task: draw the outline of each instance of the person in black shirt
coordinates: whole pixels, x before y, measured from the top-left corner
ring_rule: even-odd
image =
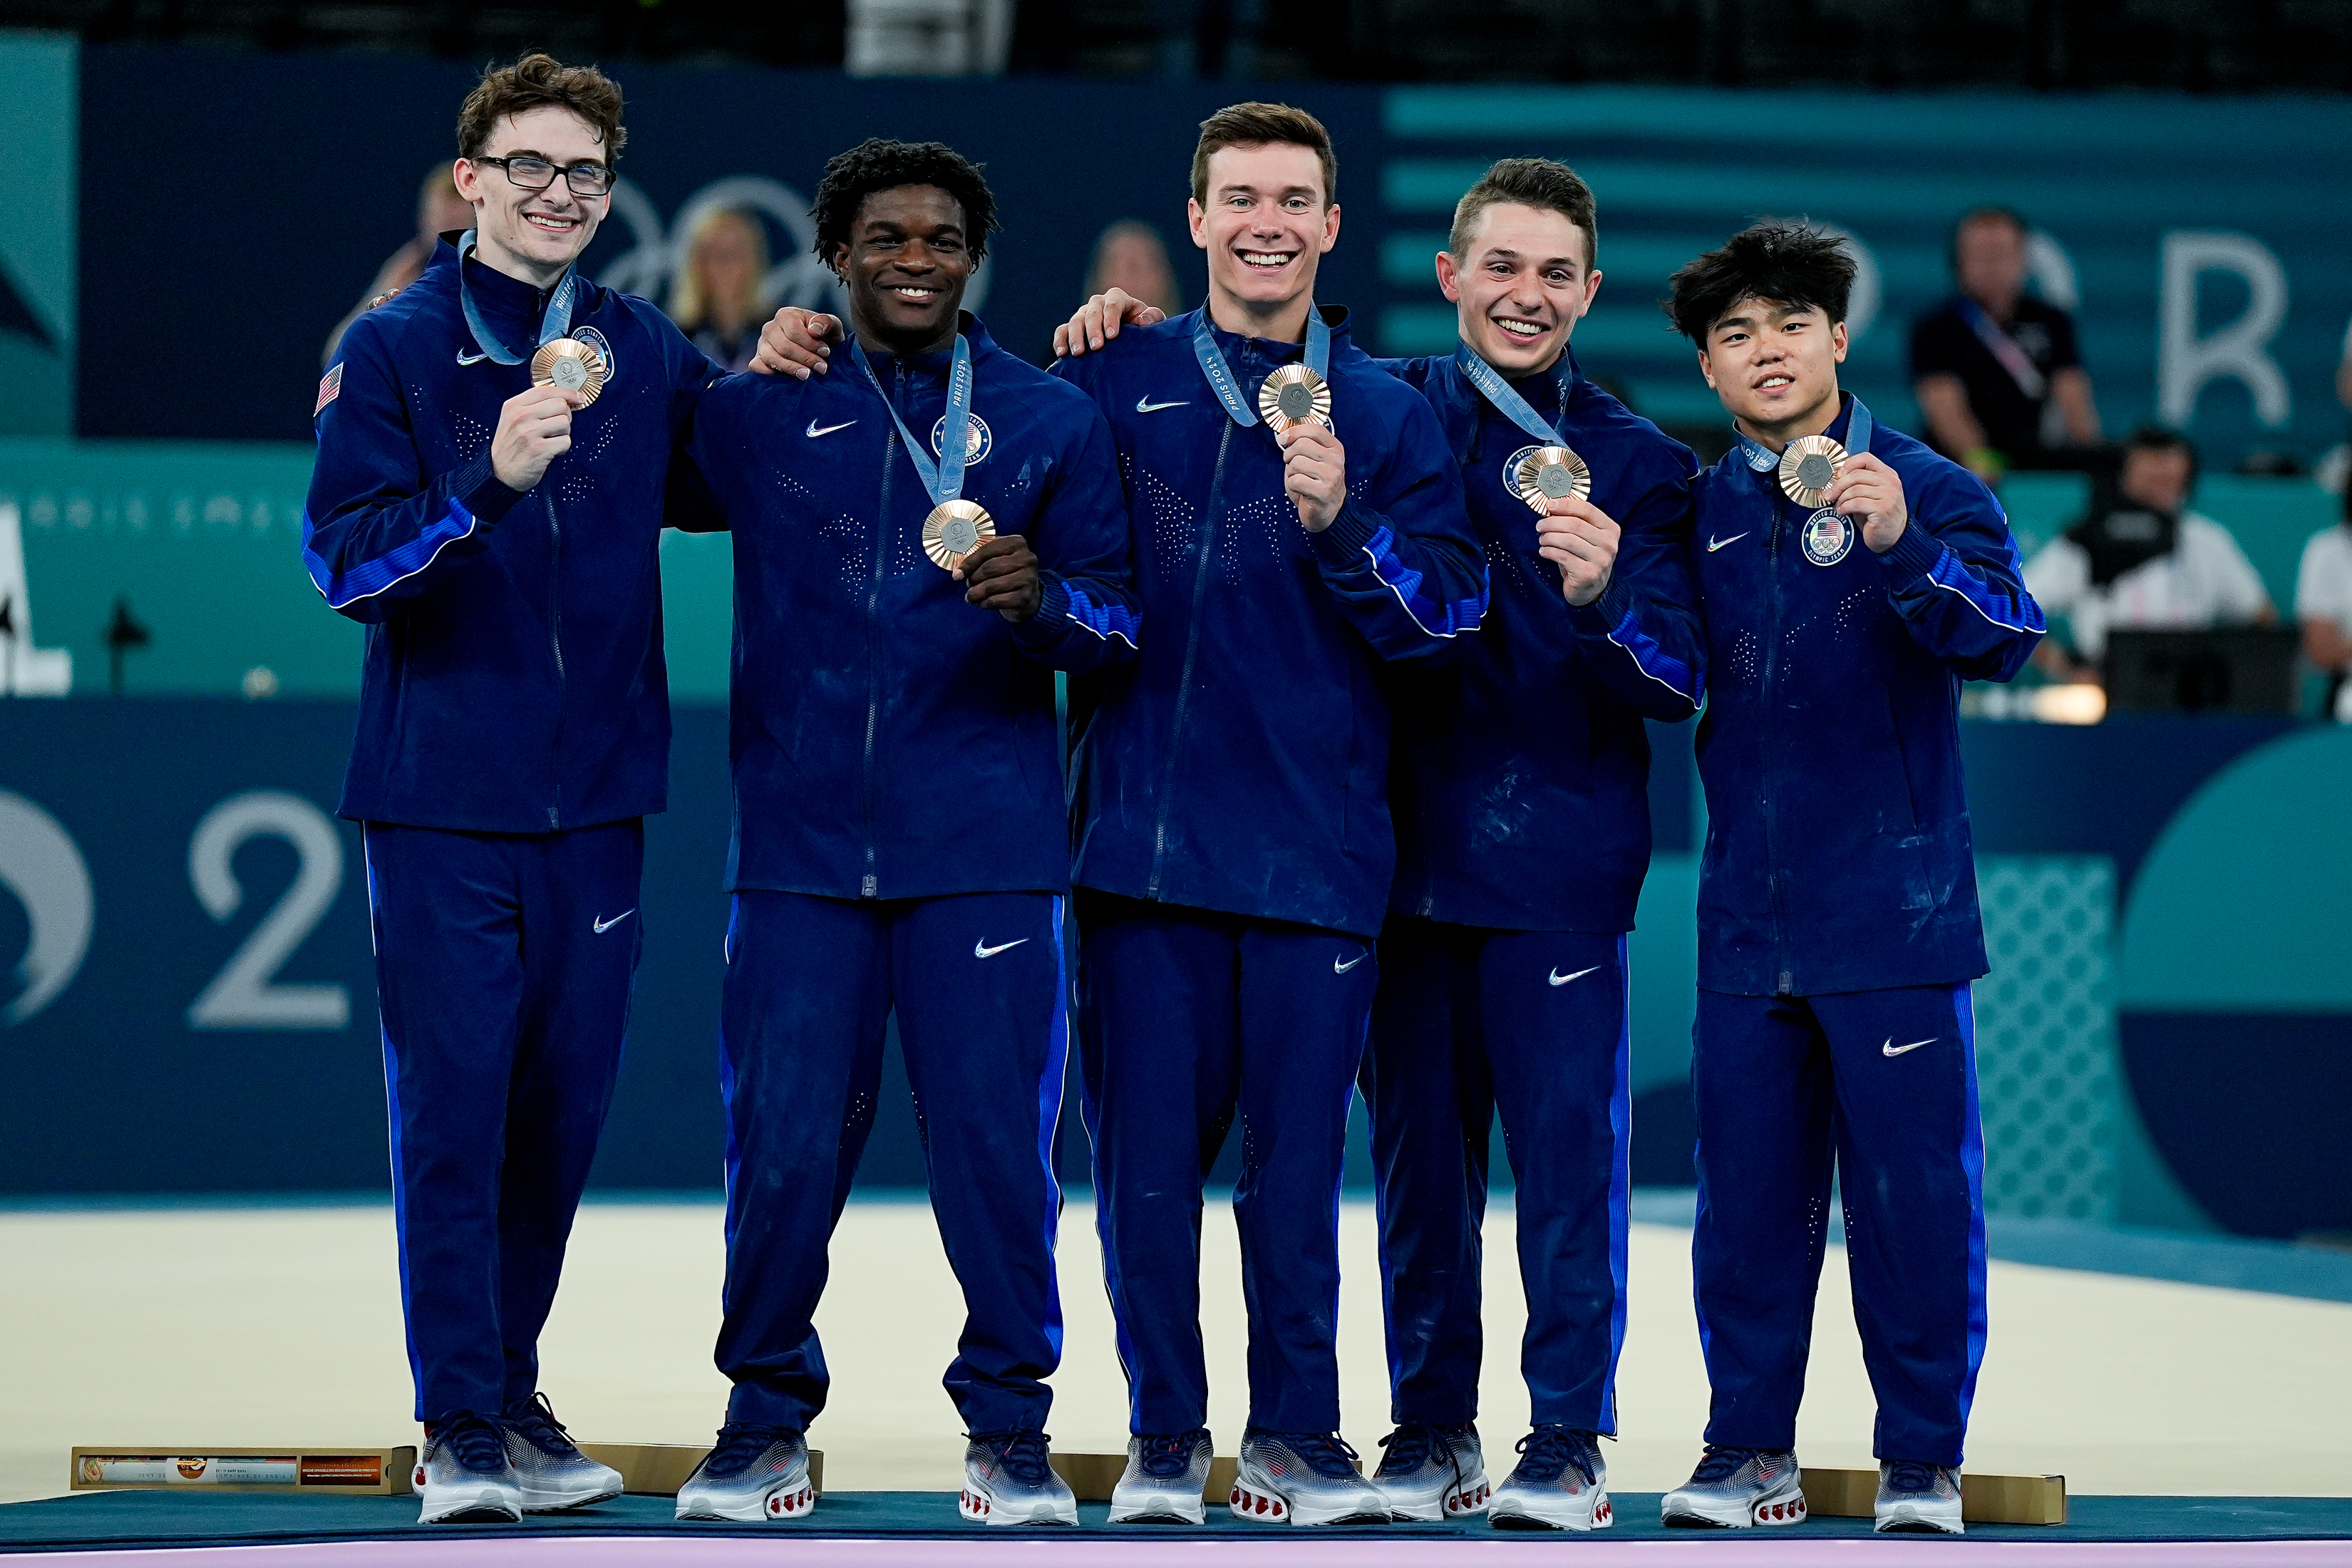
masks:
[[[2027,227],[2021,216],[2006,208],[1982,208],[1965,215],[1954,229],[1951,254],[1958,293],[1914,321],[1909,346],[1912,379],[1930,446],[1990,482],[2010,468],[2070,467],[2102,434],[2089,378],[2080,360],[2073,321],[2064,311],[2025,293]]]

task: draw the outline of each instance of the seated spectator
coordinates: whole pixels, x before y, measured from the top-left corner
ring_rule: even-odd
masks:
[[[763,289],[771,263],[767,237],[759,220],[748,212],[720,207],[706,215],[695,226],[685,259],[674,280],[667,313],[695,345],[730,373],[747,370],[758,348],[759,330],[770,314]]]
[[[1954,230],[1949,253],[1959,292],[1914,322],[1909,347],[1912,381],[1930,446],[1991,482],[2011,468],[2073,468],[2082,459],[2078,448],[2095,446],[2102,436],[2089,377],[2080,360],[2073,321],[2065,312],[2025,292],[2028,229],[2023,218],[2010,209],[1988,207],[1964,215]]]
[[[1182,310],[1181,292],[1162,237],[1150,224],[1136,219],[1122,219],[1107,226],[1097,240],[1084,291],[1089,299],[1114,287],[1172,317]]]
[[[406,287],[423,274],[430,261],[436,243],[442,233],[458,233],[474,226],[473,208],[456,191],[452,162],[443,161],[427,170],[418,197],[415,235],[387,258],[358,303],[334,328],[327,339],[320,363],[331,363],[352,321],[383,296]]]
[[[2185,507],[2197,477],[2196,450],[2185,436],[2161,427],[2142,426],[2124,442],[2114,500],[2039,551],[2025,566],[2025,587],[2050,616],[2065,616],[2074,640],[2071,652],[2050,637],[2035,650],[2035,663],[2054,679],[2095,681],[2111,629],[2192,629],[2274,623],[2277,615],[2254,568],[2225,527]]]
[[[2352,722],[2352,486],[2347,486],[2344,521],[2312,536],[2303,551],[2298,570],[2295,606],[2306,658],[2331,679],[2324,710],[2341,722]]]

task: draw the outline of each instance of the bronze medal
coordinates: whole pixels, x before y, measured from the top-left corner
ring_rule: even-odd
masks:
[[[1816,510],[1824,504],[1826,489],[1840,474],[1848,454],[1841,444],[1823,434],[1801,437],[1787,444],[1777,468],[1778,481],[1785,495],[1800,506]]]
[[[595,400],[609,376],[604,358],[594,347],[575,338],[564,337],[541,345],[530,362],[530,376],[535,385],[552,385],[578,395],[583,407]]]
[[[1591,488],[1591,471],[1583,459],[1571,449],[1558,445],[1534,448],[1520,461],[1513,477],[1514,487],[1519,496],[1538,514],[1545,513],[1549,500],[1589,498]]]
[[[992,519],[984,508],[968,500],[957,499],[938,505],[925,519],[922,533],[923,547],[932,561],[942,569],[952,571],[978,546],[981,541],[996,535]]]
[[[1272,373],[1262,382],[1257,399],[1258,413],[1270,429],[1278,434],[1296,425],[1313,420],[1329,428],[1332,402],[1329,385],[1322,376],[1302,363],[1286,364]]]

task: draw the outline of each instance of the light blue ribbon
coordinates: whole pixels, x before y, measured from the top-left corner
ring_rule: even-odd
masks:
[[[938,505],[959,499],[967,461],[972,386],[971,355],[967,339],[961,332],[956,336],[948,384],[947,406],[941,436],[940,459],[937,463],[915,438],[887,395],[854,333],[851,337],[852,358],[884,401],[925,489]]]
[[[1492,366],[1465,342],[1458,342],[1454,358],[1459,370],[1491,404],[1526,433],[1547,446],[1570,446],[1560,431],[1539,416],[1519,393]],[[1563,412],[1567,404],[1567,387],[1564,378],[1561,383],[1561,398]],[[1565,368],[1566,357],[1564,353],[1555,368]]]
[[[477,247],[478,230],[467,230],[458,240],[460,296],[464,318],[479,351],[497,363],[507,366],[525,363],[524,356],[517,355],[488,329],[465,280],[464,263]],[[575,269],[569,268],[551,293],[540,331],[538,347],[562,338],[568,333],[576,298],[579,279]]]
[[[1232,420],[1245,427],[1260,423],[1256,411],[1244,397],[1215,340],[1207,307],[1202,308],[1192,336],[1193,349],[1208,383]],[[1331,331],[1318,308],[1309,303],[1305,346],[1305,363],[1315,374],[1327,381]]]

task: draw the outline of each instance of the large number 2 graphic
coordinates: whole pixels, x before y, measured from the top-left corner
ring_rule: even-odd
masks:
[[[341,984],[277,984],[275,974],[314,929],[342,887],[343,851],[336,826],[309,801],[286,792],[264,790],[240,794],[222,801],[201,819],[189,843],[189,879],[201,903],[215,921],[226,921],[243,905],[244,892],[231,865],[236,849],[256,837],[278,837],[294,846],[300,864],[291,886],[186,1011],[187,1024],[194,1029],[340,1029],[349,1026],[351,1008],[348,989]]]

